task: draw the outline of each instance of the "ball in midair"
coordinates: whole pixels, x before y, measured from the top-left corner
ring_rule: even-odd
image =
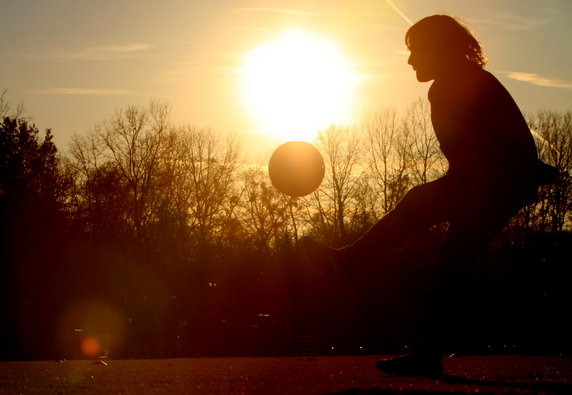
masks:
[[[320,185],[323,179],[325,172],[325,166],[323,158],[317,148],[311,144],[304,141],[289,141],[279,146],[273,153],[269,161],[268,168],[269,175],[273,186],[286,195],[293,197],[299,197],[307,195],[316,190]]]

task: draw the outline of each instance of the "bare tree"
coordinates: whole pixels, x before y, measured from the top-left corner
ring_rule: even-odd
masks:
[[[210,129],[199,129],[188,126],[175,128],[169,124],[169,106],[153,102],[147,107],[132,106],[117,111],[111,119],[98,125],[86,136],[75,136],[70,149],[71,158],[69,167],[76,175],[77,194],[74,200],[78,214],[81,209],[92,214],[100,210],[102,202],[116,216],[119,223],[126,223],[139,254],[149,259],[169,254],[159,252],[169,245],[186,255],[177,259],[187,261],[193,257],[199,259],[219,244],[228,232],[225,228],[236,222],[234,212],[239,200],[240,191],[236,189],[236,173],[240,149],[237,139],[230,135],[225,138]],[[107,187],[113,184],[115,195],[109,193],[102,195]],[[121,199],[112,207],[113,195]],[[92,216],[93,221],[104,218],[104,215]]]
[[[542,198],[535,208],[546,229],[555,232],[562,231],[567,224],[572,206],[572,111],[560,112],[542,110],[529,116],[529,125],[537,137],[536,141],[540,158],[547,163],[556,167],[560,172],[560,176],[556,183],[542,187],[540,193]]]
[[[23,103],[19,101],[15,106],[10,102],[7,97],[7,89],[3,88],[0,92],[0,119],[5,117],[9,117],[13,119],[21,119],[25,111]]]
[[[169,106],[152,101],[147,108],[130,106],[123,110],[119,110],[110,120],[100,125],[97,131],[102,142],[103,146],[102,154],[105,159],[114,163],[128,185],[130,196],[130,220],[134,230],[136,239],[143,240],[146,236],[144,232],[146,227],[154,218],[155,209],[159,203],[156,176],[159,172],[161,161],[168,149],[165,143],[170,140],[166,138],[169,131]]]
[[[364,181],[362,177],[366,171],[363,160],[363,152],[357,128],[333,125],[321,132],[318,138],[318,146],[324,157],[326,168],[326,174],[321,187],[312,195],[311,204],[311,212],[315,212],[312,220],[314,227],[319,228],[329,244],[345,244],[357,233],[362,232],[363,222],[356,219],[363,217],[359,211],[361,206],[356,203],[359,199],[364,186]]]
[[[241,212],[240,217],[242,226],[255,249],[259,252],[269,255],[277,248],[284,243],[290,244],[295,236],[291,224],[289,198],[270,185],[267,174],[263,171],[262,165],[245,167],[242,173],[242,180],[244,193],[241,200]]]
[[[445,159],[439,148],[439,144],[433,130],[430,115],[430,103],[426,100],[420,98],[411,104],[405,113],[403,121],[403,133],[410,138],[410,142],[407,146],[410,150],[410,159],[412,179],[412,184],[417,185],[426,183],[443,175],[446,169],[447,164]]]
[[[75,136],[70,146],[70,158],[67,168],[76,175],[75,197],[71,199],[75,204],[76,215],[82,214],[85,220],[84,224],[90,228],[102,226],[101,222],[106,218],[103,211],[116,217],[118,223],[123,223],[139,246],[144,245],[150,248],[152,243],[151,225],[158,220],[159,209],[164,202],[160,181],[160,176],[167,158],[171,152],[172,136],[169,120],[169,106],[152,101],[147,107],[132,106],[119,110],[108,120],[96,125],[86,136]]]
[[[100,178],[102,172],[104,172],[104,160],[102,154],[102,144],[97,133],[93,130],[85,135],[74,135],[69,146],[69,156],[64,159],[64,167],[72,180],[74,180],[73,189],[70,194],[70,208],[73,218],[79,223],[81,221],[85,231],[92,231],[97,224],[92,221],[100,217],[97,215],[90,215],[90,213],[96,214],[96,208],[99,204],[100,199],[96,191],[92,190],[93,183],[90,182],[92,178]]]
[[[192,231],[197,237],[199,248],[205,248],[210,244],[220,242],[226,226],[230,223],[234,216],[234,211],[238,203],[237,191],[235,187],[240,150],[237,138],[229,134],[225,139],[210,129],[199,129],[191,127],[185,127],[177,131],[178,145],[177,153],[178,178],[178,186],[182,203],[189,214],[188,223]]]
[[[375,193],[380,195],[379,203],[382,215],[390,211],[404,195],[410,186],[410,165],[411,130],[404,127],[403,122],[399,120],[396,111],[392,109],[385,109],[380,111],[367,115],[363,123],[363,127],[367,140],[366,148],[367,159],[370,164],[371,180]]]

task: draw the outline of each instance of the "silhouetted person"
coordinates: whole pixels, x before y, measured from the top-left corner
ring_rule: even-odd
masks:
[[[396,206],[355,243],[341,249],[329,249],[309,239],[303,239],[302,246],[312,259],[335,265],[346,273],[358,271],[372,256],[397,245],[413,233],[443,222],[449,222],[448,233],[437,262],[437,277],[422,324],[422,338],[413,353],[400,358],[378,362],[377,367],[392,374],[437,376],[442,373],[442,355],[447,349],[451,325],[463,307],[457,304],[464,292],[465,280],[471,265],[482,250],[520,208],[536,199],[538,186],[548,181],[545,177],[552,169],[538,160],[535,143],[525,120],[509,93],[493,75],[483,69],[486,62],[479,43],[467,28],[455,19],[445,15],[433,15],[420,20],[407,31],[405,41],[410,51],[409,63],[415,71],[419,82],[433,81],[428,94],[434,131],[449,165],[446,175],[434,181],[412,188]]]

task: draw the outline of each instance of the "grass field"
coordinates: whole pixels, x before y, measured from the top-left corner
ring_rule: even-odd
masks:
[[[464,356],[445,358],[446,377],[439,381],[425,378],[389,376],[375,369],[376,356],[344,357],[332,357],[218,358],[120,360],[95,361],[91,360],[34,361],[0,362],[0,394],[7,394],[181,394],[187,393],[208,394],[310,394],[343,393],[353,394],[420,393],[454,392],[459,393],[539,393],[547,394],[572,393],[572,358],[559,356]]]

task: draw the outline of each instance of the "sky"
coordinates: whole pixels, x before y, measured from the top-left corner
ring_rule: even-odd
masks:
[[[65,152],[73,135],[86,133],[98,123],[110,118],[116,110],[129,105],[145,105],[154,99],[170,104],[173,122],[240,134],[247,150],[262,149],[290,139],[311,139],[317,128],[325,128],[330,123],[357,123],[364,114],[390,107],[400,111],[420,97],[425,97],[429,84],[418,83],[407,61],[408,53],[402,39],[410,23],[432,14],[443,13],[460,17],[471,26],[489,59],[487,67],[507,88],[524,112],[545,109],[572,111],[572,0],[316,0],[312,1],[280,0],[211,0],[207,1],[177,0],[154,1],[148,0],[0,0],[0,88],[11,102],[22,102],[28,115],[40,130],[51,128],[59,150]]]

